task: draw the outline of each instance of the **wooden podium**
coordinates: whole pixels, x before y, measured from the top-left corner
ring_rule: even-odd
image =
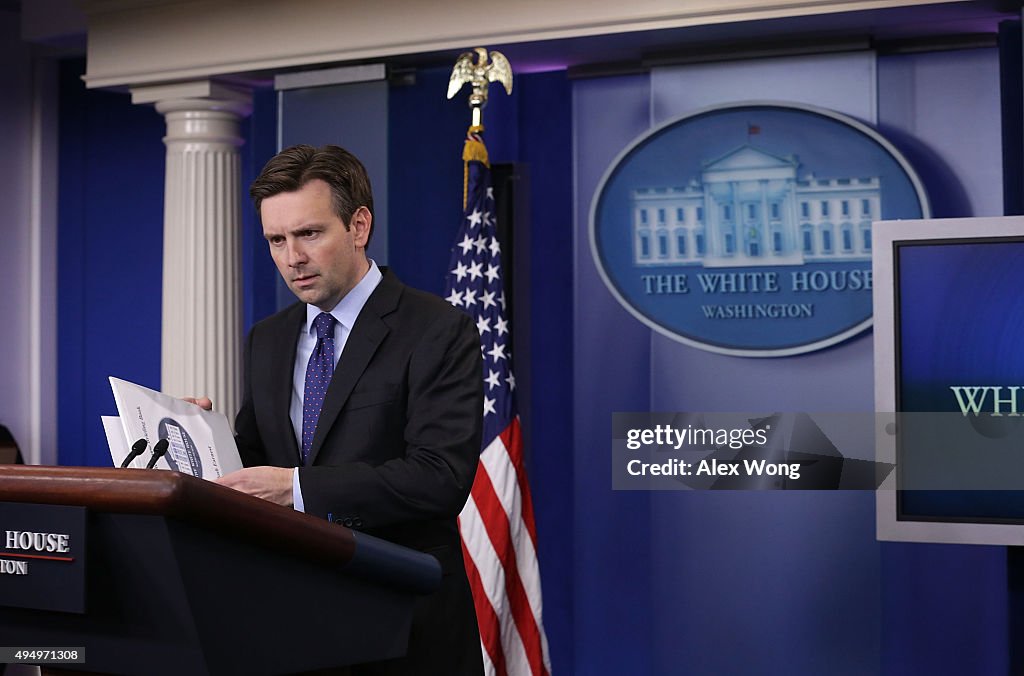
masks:
[[[414,600],[440,585],[440,565],[433,557],[177,472],[132,469],[0,466],[0,561],[9,555],[0,583],[0,644],[7,647],[84,647],[85,663],[50,666],[81,672],[160,675],[243,674],[286,674],[397,657],[405,653]],[[51,526],[46,532],[57,532],[67,513],[84,525],[84,535],[72,538],[70,552],[56,557],[17,548],[19,533],[30,532],[37,516]],[[63,588],[47,584],[42,593],[57,597],[41,603],[23,598],[25,590],[32,591],[33,575],[80,576],[81,607],[73,610],[40,609],[74,600],[60,597]],[[85,568],[71,573],[75,563],[63,559],[74,559]]]

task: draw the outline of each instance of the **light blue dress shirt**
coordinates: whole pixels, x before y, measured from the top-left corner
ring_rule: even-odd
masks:
[[[370,296],[381,280],[383,275],[374,261],[370,260],[370,269],[353,289],[346,294],[329,313],[337,320],[334,326],[334,366],[336,367],[355,321]],[[289,414],[299,447],[302,447],[303,402],[305,386],[305,375],[308,363],[316,344],[317,336],[313,321],[322,311],[314,305],[307,305],[307,317],[299,336],[293,368],[293,386],[290,402]],[[293,473],[293,496],[294,508],[298,511],[304,511],[304,507],[297,467]]]

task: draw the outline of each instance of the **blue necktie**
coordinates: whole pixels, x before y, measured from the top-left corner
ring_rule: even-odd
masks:
[[[334,324],[337,320],[329,313],[321,313],[313,320],[317,333],[317,341],[309,360],[306,371],[303,404],[302,448],[302,456],[303,466],[307,463],[321,409],[334,369]]]

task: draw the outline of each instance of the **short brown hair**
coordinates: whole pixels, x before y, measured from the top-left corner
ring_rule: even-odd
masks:
[[[364,166],[354,155],[339,146],[327,145],[317,148],[303,144],[289,147],[281,151],[268,162],[251,186],[249,192],[258,214],[264,199],[281,193],[298,191],[312,180],[319,179],[327,183],[331,191],[334,210],[348,230],[352,215],[361,206],[365,206],[371,214],[371,225],[367,240],[372,233],[373,200],[371,184]]]

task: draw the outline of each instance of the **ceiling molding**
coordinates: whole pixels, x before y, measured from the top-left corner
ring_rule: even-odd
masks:
[[[300,3],[265,0],[93,0],[82,5],[89,25],[86,82],[89,87],[119,87],[274,71],[291,68],[382,59],[388,57],[484,45],[509,44],[801,16],[940,4],[933,0],[690,0],[684,3],[668,0],[635,0],[628,4],[617,0],[526,0],[488,5],[486,21],[481,18],[478,0],[444,0],[442,12],[437,4],[411,0],[379,0],[373,3],[330,0],[304,0]]]

